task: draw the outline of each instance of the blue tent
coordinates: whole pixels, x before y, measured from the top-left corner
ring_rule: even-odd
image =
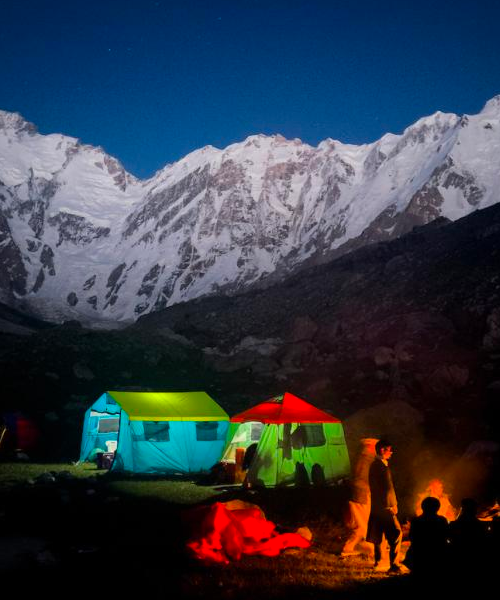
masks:
[[[80,461],[91,460],[97,451],[106,452],[111,442],[117,447],[111,470],[141,473],[186,473],[206,471],[219,461],[224,448],[229,422],[228,414],[211,398],[204,392],[123,392],[107,391],[85,412]]]

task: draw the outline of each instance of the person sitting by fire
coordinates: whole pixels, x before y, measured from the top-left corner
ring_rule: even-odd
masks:
[[[470,570],[483,570],[486,564],[487,538],[485,523],[481,521],[477,518],[477,512],[478,504],[473,498],[464,498],[461,503],[461,510],[459,515],[455,521],[450,524],[450,538],[451,558],[454,567],[463,568]]]
[[[411,570],[412,574],[417,576],[434,578],[437,572],[443,569],[447,562],[448,554],[448,547],[449,527],[448,522],[444,516],[438,514],[441,504],[438,498],[429,495],[421,503],[421,514],[412,519],[409,532],[410,546],[402,563]]]

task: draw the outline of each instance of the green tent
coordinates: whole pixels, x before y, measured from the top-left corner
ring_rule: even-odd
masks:
[[[89,460],[97,449],[104,450],[111,444],[117,448],[111,470],[141,473],[186,473],[206,471],[219,461],[225,444],[229,422],[228,414],[205,392],[124,392],[108,391],[98,398],[85,414],[80,460]]]
[[[222,460],[226,462],[234,462],[237,447],[248,449],[256,443],[255,453],[248,467],[247,480],[251,486],[265,486],[314,484],[318,485],[337,480],[350,474],[350,464],[341,421],[316,407],[287,392],[232,417],[229,438]]]

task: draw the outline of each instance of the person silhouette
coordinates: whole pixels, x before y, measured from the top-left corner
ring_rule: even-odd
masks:
[[[246,450],[243,460],[242,464],[242,468],[245,472],[246,471],[248,470],[255,456],[258,444],[256,443],[251,443]]]
[[[360,441],[350,483],[350,494],[347,509],[345,516],[345,523],[346,527],[349,531],[349,536],[345,542],[341,552],[341,556],[346,557],[359,554],[364,550],[366,554],[372,554],[371,547],[368,551],[366,547],[370,545],[366,543],[367,530],[370,511],[370,504],[369,469],[376,456],[375,445],[379,439],[371,438],[363,438]]]
[[[487,539],[485,524],[477,518],[477,502],[471,498],[464,498],[461,503],[461,510],[459,515],[454,522],[450,523],[450,540],[451,558],[454,568],[460,573],[466,571],[480,572],[485,570],[486,563]]]
[[[411,543],[403,563],[415,576],[434,578],[437,572],[442,570],[447,563],[449,526],[445,517],[438,514],[441,505],[439,499],[434,497],[426,497],[421,503],[422,514],[413,518],[410,525],[409,538]]]
[[[376,457],[370,467],[368,477],[371,501],[371,505],[367,531],[367,540],[374,545],[375,570],[381,570],[381,564],[384,537],[389,545],[389,573],[399,573],[401,569],[398,562],[402,539],[402,530],[397,517],[398,508],[396,495],[388,462],[393,454],[392,444],[387,440],[381,439],[375,444]]]

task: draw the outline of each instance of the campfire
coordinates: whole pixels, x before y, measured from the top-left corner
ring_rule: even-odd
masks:
[[[441,505],[438,514],[444,516],[448,521],[452,521],[456,519],[459,511],[452,505],[448,495],[444,490],[444,485],[440,479],[431,479],[422,493],[418,494],[415,505],[415,512],[417,516],[422,514],[421,502],[427,497],[434,497],[439,499]]]

